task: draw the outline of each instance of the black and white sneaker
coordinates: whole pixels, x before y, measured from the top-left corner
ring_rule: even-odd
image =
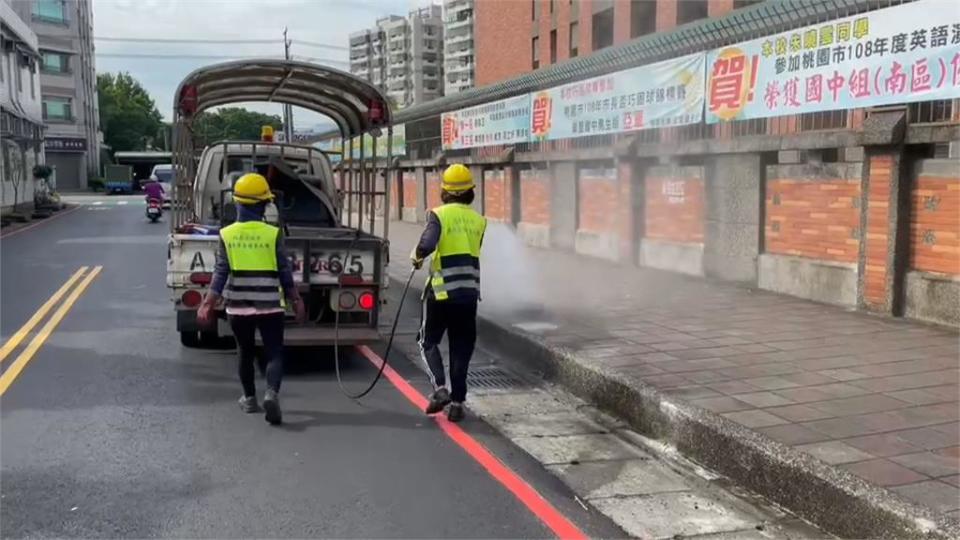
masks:
[[[432,393],[429,399],[429,403],[425,409],[425,414],[430,415],[441,412],[447,404],[448,405],[451,401],[451,397],[449,392],[445,387],[441,387]]]
[[[242,396],[238,402],[241,411],[248,414],[261,412],[262,410],[259,405],[255,396]]]
[[[465,413],[462,403],[456,402],[452,402],[449,406],[447,410],[447,418],[450,422],[457,423],[464,419]]]
[[[263,403],[263,407],[265,411],[265,420],[272,425],[280,425],[282,422],[282,415],[279,402],[279,398],[277,392],[269,388],[265,393]]]

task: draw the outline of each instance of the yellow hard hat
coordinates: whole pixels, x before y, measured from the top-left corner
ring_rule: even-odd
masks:
[[[442,179],[442,190],[449,192],[459,192],[466,191],[475,187],[472,175],[469,169],[461,163],[451,165],[444,171]]]
[[[273,198],[268,182],[262,175],[255,173],[248,173],[243,175],[236,181],[233,191],[233,200],[238,203],[250,205],[272,200]]]

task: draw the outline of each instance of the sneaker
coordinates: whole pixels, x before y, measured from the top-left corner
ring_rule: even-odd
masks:
[[[262,409],[260,407],[255,396],[242,396],[238,401],[240,409],[245,413],[256,413],[261,412]]]
[[[451,402],[450,392],[445,387],[441,387],[432,393],[429,399],[429,402],[424,412],[428,415],[436,414],[443,410],[445,406]]]
[[[459,422],[464,419],[465,414],[464,409],[462,403],[455,402],[450,404],[447,410],[447,419],[451,422],[455,423]]]
[[[265,411],[265,420],[272,425],[278,425],[282,423],[282,415],[279,403],[279,398],[277,392],[269,388],[265,393],[263,403],[263,407]]]

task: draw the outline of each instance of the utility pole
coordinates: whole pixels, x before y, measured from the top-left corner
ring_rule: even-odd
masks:
[[[283,104],[283,118],[285,139],[288,144],[293,142],[293,121],[292,106],[288,104]],[[286,26],[283,31],[284,45],[284,54],[286,60],[290,60],[290,50],[291,42],[287,37],[288,31]]]

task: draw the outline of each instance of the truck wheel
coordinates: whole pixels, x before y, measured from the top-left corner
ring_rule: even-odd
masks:
[[[198,332],[194,331],[180,331],[180,338],[181,344],[185,347],[192,348],[196,348],[200,346],[200,337]]]

